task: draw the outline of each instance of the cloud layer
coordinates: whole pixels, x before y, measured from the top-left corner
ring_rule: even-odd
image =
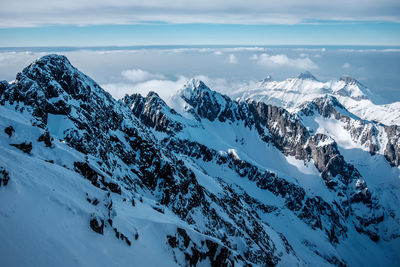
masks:
[[[99,83],[104,88],[108,90],[117,98],[123,97],[125,93],[140,93],[145,95],[152,90],[156,90],[161,96],[166,97],[180,88],[189,78],[196,77],[205,81],[211,88],[227,94],[243,86],[250,81],[259,81],[270,75],[276,80],[282,80],[291,77],[295,77],[301,72],[309,70],[321,81],[337,79],[344,74],[354,77],[370,88],[375,93],[394,101],[400,101],[399,81],[400,61],[400,50],[385,47],[370,49],[353,47],[352,50],[344,50],[340,47],[318,47],[313,46],[309,47],[208,47],[139,48],[113,49],[98,50],[98,48],[90,49],[57,50],[53,47],[51,51],[66,55],[72,64]],[[15,75],[35,59],[49,53],[45,48],[36,48],[29,51],[25,48],[19,48],[14,50],[6,49],[0,50],[0,80],[11,81],[15,79]],[[238,59],[238,64],[229,64],[228,60],[231,53]]]
[[[130,81],[135,83],[153,79],[165,79],[165,76],[161,74],[153,74],[149,72],[139,69],[128,69],[130,70],[125,70],[121,73],[124,78]]]
[[[28,0],[21,0],[17,1],[3,1],[0,13],[0,27],[13,27],[61,24],[76,25],[93,25],[151,23],[157,22],[176,23],[222,23],[245,24],[294,24],[302,22],[335,21],[341,20],[350,21],[400,21],[400,2],[396,0],[355,0],[351,1],[339,0],[335,1],[293,0],[270,1],[258,0],[251,0],[247,1],[235,0],[230,1],[220,0],[187,1],[183,0],[171,0],[167,2],[158,0],[117,0],[113,1],[99,0],[73,0],[65,1],[43,0],[34,1]]]
[[[256,61],[259,65],[267,67],[286,67],[304,70],[308,70],[317,69],[318,67],[311,59],[302,54],[300,58],[290,58],[285,54],[281,54],[271,55],[264,53],[260,54],[262,55],[258,55],[254,54],[251,58],[252,60]]]
[[[227,58],[228,63],[233,64],[237,64],[238,62],[238,61],[237,57],[233,54],[229,54],[228,59]]]

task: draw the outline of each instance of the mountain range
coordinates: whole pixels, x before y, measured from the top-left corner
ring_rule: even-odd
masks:
[[[366,87],[353,78],[345,76],[336,81],[320,82],[309,72],[280,82],[267,78],[259,83],[257,88],[243,88],[227,96],[212,90],[200,80],[191,79],[172,98],[164,100],[152,91],[146,96],[135,94],[116,100],[94,81],[73,66],[65,56],[47,55],[35,61],[20,72],[12,82],[0,82],[0,240],[0,262],[2,266],[322,266],[397,266],[400,261],[400,103],[383,105]]]

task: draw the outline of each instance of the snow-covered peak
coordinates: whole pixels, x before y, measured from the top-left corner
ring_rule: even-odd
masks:
[[[191,94],[193,92],[199,92],[206,91],[210,92],[211,91],[209,87],[205,85],[206,84],[202,81],[194,78],[192,78],[185,83],[182,89],[177,92],[186,95],[187,93]]]
[[[251,99],[282,107],[291,111],[296,111],[302,104],[327,95],[336,97],[341,104],[349,111],[363,119],[374,121],[378,121],[385,124],[400,124],[400,110],[396,103],[388,105],[380,105],[386,101],[372,92],[364,85],[352,77],[345,75],[336,80],[322,81],[317,80],[309,71],[301,74],[296,78],[290,78],[280,81],[259,82],[256,87],[246,87],[234,92],[230,96],[235,99]]]
[[[208,86],[205,85],[203,81],[193,78],[192,78],[186,82],[181,89],[177,91],[177,93],[171,98],[181,98],[185,100],[187,102],[186,100],[191,100],[189,99],[197,98],[201,95],[204,95],[204,93],[211,93],[211,91]]]
[[[23,69],[22,74],[27,76],[33,78],[40,75],[44,75],[44,74],[48,75],[57,76],[53,78],[59,78],[62,76],[62,72],[80,72],[72,66],[70,62],[66,57],[62,55],[50,54],[37,59],[32,63],[28,66]],[[19,79],[21,75],[17,75],[17,82]]]
[[[168,101],[172,108],[179,113],[184,114],[190,114],[198,120],[202,117],[202,118],[206,118],[212,121],[217,118],[221,111],[225,109],[231,100],[228,97],[210,89],[210,88],[201,81],[196,79],[191,79],[174,95]]]
[[[346,84],[357,83],[355,84],[359,83],[358,84],[360,83],[354,78],[348,75],[343,75],[340,77],[340,81],[344,81]]]
[[[381,102],[377,98],[369,89],[354,78],[346,75],[343,75],[340,79],[340,80],[336,82],[332,88],[332,93],[342,96],[346,96],[356,100],[368,99],[375,102]]]
[[[271,75],[267,75],[264,79],[259,82],[261,85],[265,84],[272,81],[273,80]]]
[[[314,75],[310,72],[309,71],[305,71],[305,72],[299,74],[297,78],[299,79],[306,80],[311,80],[318,81]]]
[[[74,67],[65,56],[52,54],[41,57],[25,68],[21,72],[17,74],[14,84],[18,86],[28,97],[38,96],[39,98],[52,99],[60,98],[62,95],[65,99],[71,97],[75,99],[89,100],[89,96],[94,93],[103,98],[111,99],[111,96],[101,88],[97,83]]]

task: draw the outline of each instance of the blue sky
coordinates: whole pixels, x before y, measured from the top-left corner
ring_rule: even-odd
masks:
[[[324,21],[311,24],[277,25],[252,25],[230,24],[177,24],[161,23],[126,25],[88,25],[84,26],[66,25],[28,27],[0,28],[0,46],[4,47],[23,46],[94,46],[159,45],[222,45],[226,44],[247,45],[400,45],[400,23],[388,22],[328,22]]]
[[[210,45],[214,44],[251,45],[400,45],[400,1],[396,0],[318,0],[246,0],[204,0],[200,1],[178,0],[161,1],[157,0],[71,0],[67,1],[47,0],[8,0],[2,2],[0,13],[0,46],[102,46],[115,45],[119,46],[140,45]]]

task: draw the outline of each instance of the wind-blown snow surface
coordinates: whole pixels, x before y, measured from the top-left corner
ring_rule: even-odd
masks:
[[[17,76],[16,83],[0,83],[0,228],[0,262],[2,266],[187,266],[191,264],[201,266],[277,265],[282,266],[394,266],[400,263],[400,170],[395,160],[391,163],[385,156],[387,144],[393,139],[385,125],[361,120],[329,97],[304,104],[295,115],[282,109],[249,100],[237,102],[215,92],[199,81],[191,80],[169,102],[173,109],[155,94],[126,96],[123,100],[116,101],[89,78],[72,67],[65,57],[50,55],[36,61]]]

